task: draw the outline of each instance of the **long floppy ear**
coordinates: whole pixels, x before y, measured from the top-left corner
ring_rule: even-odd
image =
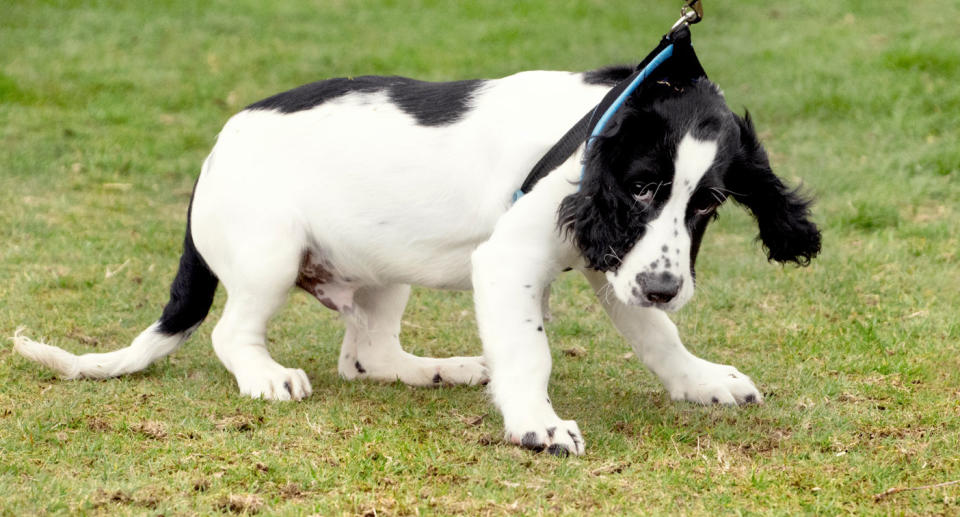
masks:
[[[757,137],[748,111],[744,118],[734,115],[740,130],[739,148],[729,170],[725,183],[735,200],[747,208],[753,215],[759,227],[759,237],[767,251],[768,259],[779,262],[793,262],[799,265],[808,265],[811,259],[819,253],[821,248],[821,233],[817,226],[810,220],[812,200],[799,192],[799,188],[789,189],[772,171],[765,151]]]
[[[570,235],[591,269],[602,271],[615,270],[630,243],[634,242],[643,229],[632,226],[630,222],[636,203],[632,203],[628,195],[616,183],[615,175],[611,172],[610,155],[595,151],[602,147],[612,147],[609,141],[598,140],[586,160],[586,171],[578,192],[567,196],[558,208],[558,227],[563,234]]]
[[[643,136],[658,127],[651,119],[636,112],[632,105],[632,100],[628,100],[627,104],[612,118],[601,135],[595,138],[586,153],[583,178],[576,193],[566,196],[558,208],[558,227],[561,233],[570,236],[591,269],[602,271],[616,270],[622,258],[644,232],[644,226],[636,223],[643,215],[643,207],[636,202],[629,189],[622,184],[624,171],[636,157],[636,147],[649,139]]]

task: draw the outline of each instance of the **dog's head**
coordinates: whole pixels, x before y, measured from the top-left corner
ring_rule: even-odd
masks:
[[[560,229],[570,235],[591,268],[604,272],[618,299],[627,304],[656,307],[675,311],[691,299],[694,289],[694,266],[704,231],[728,196],[751,211],[760,229],[759,236],[770,260],[805,265],[820,251],[820,231],[810,219],[810,200],[784,185],[772,172],[765,152],[758,139],[749,115],[741,118],[729,110],[719,89],[703,76],[676,81],[669,78],[650,79],[635,92],[588,147],[584,159],[584,176],[578,192],[563,199],[557,216]]]

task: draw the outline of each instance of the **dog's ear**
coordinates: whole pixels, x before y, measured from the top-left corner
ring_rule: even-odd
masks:
[[[748,111],[744,118],[734,115],[740,130],[739,147],[730,166],[725,183],[735,200],[747,208],[753,215],[759,227],[759,237],[767,251],[768,259],[782,263],[793,262],[799,265],[808,265],[811,259],[819,253],[821,248],[821,232],[811,220],[810,208],[812,200],[795,189],[788,188],[772,171],[765,151],[757,137]]]
[[[619,258],[613,245],[626,230],[626,226],[618,223],[621,202],[610,194],[610,189],[595,185],[582,185],[581,190],[566,197],[562,202],[558,211],[558,226],[561,233],[570,236],[591,269],[606,271],[618,268]]]
[[[636,224],[641,209],[633,199],[629,190],[622,185],[622,172],[634,157],[633,145],[624,140],[637,140],[640,130],[634,126],[639,124],[638,117],[629,106],[625,106],[614,117],[601,134],[594,139],[586,152],[583,167],[583,176],[577,192],[564,198],[558,209],[558,227],[561,233],[570,236],[591,269],[602,271],[616,270],[623,256],[644,232],[643,224]]]

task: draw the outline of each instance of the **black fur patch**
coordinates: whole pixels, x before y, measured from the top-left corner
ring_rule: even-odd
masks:
[[[170,287],[170,297],[159,320],[158,331],[170,336],[183,332],[200,323],[206,317],[213,302],[218,280],[195,247],[191,232],[191,222],[193,193],[188,207],[187,222],[183,248],[177,273]]]
[[[442,126],[457,122],[470,108],[470,101],[477,90],[484,84],[484,80],[470,80],[447,82],[426,82],[398,76],[360,76],[353,78],[335,78],[308,84],[269,97],[248,106],[248,110],[272,110],[289,113],[310,109],[349,93],[363,93],[386,92],[393,103],[406,113],[414,117],[421,126]]]
[[[389,86],[388,78],[376,76],[361,76],[354,78],[335,78],[309,83],[287,91],[279,93],[247,106],[246,110],[275,110],[284,113],[291,113],[310,109],[348,93],[371,93],[383,90]]]
[[[467,80],[451,82],[426,82],[403,78],[394,78],[395,82],[390,87],[390,97],[403,111],[416,118],[419,124],[427,126],[440,126],[455,123],[470,109],[470,105],[473,95],[485,81],[479,80]]]
[[[613,65],[586,72],[583,75],[584,83],[594,85],[602,85],[613,86],[629,77],[635,71],[635,66],[627,65]]]
[[[752,212],[759,228],[759,237],[767,251],[768,260],[780,262],[793,262],[799,265],[808,265],[811,259],[820,253],[821,245],[821,231],[810,219],[812,200],[797,189],[788,188],[772,171],[765,151],[757,138],[750,115],[746,113],[744,118],[736,117],[740,132],[740,150],[730,168],[726,183],[734,199]]]
[[[366,373],[366,370],[364,369],[359,361],[356,361],[355,363],[355,367],[357,371],[357,372],[361,374]]]

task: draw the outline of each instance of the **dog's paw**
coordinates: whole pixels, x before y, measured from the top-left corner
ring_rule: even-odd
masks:
[[[377,357],[370,359],[361,359],[353,362],[341,360],[339,367],[340,375],[347,380],[364,379],[386,382],[400,381],[411,386],[432,387],[463,384],[468,385],[486,384],[489,378],[483,357],[460,357],[436,358],[420,357],[404,353],[399,357]]]
[[[258,369],[249,369],[236,375],[237,381],[241,394],[255,399],[276,400],[281,401],[300,400],[310,395],[312,390],[309,380],[305,372],[300,369],[286,368],[278,364],[264,366]]]
[[[695,357],[693,362],[674,377],[669,384],[668,389],[673,400],[684,400],[705,405],[715,404],[738,405],[757,403],[762,403],[763,399],[762,395],[748,376],[731,366],[712,363]]]
[[[457,357],[443,363],[432,370],[433,374],[430,378],[431,385],[452,384],[479,385],[489,383],[489,378],[486,366],[482,357]]]
[[[572,420],[562,420],[554,415],[544,421],[534,421],[534,419],[526,419],[522,422],[508,426],[505,431],[505,440],[526,449],[536,452],[546,451],[552,455],[565,457],[571,454],[580,455],[584,453],[585,447],[585,442],[576,422]]]

